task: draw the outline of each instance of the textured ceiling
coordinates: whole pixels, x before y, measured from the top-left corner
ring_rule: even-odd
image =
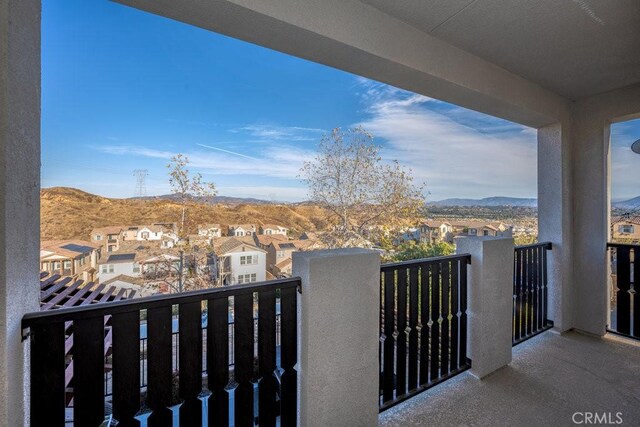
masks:
[[[640,0],[406,0],[400,1],[378,0],[360,0],[433,36],[485,59],[559,94],[571,99],[578,99],[640,82]]]

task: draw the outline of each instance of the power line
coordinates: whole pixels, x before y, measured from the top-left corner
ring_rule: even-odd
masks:
[[[136,184],[134,194],[135,197],[146,197],[147,193],[146,188],[146,177],[149,174],[147,169],[137,169],[133,171],[133,174],[136,178]]]

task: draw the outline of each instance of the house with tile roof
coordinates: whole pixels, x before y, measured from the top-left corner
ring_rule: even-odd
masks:
[[[40,265],[41,271],[76,278],[81,278],[86,281],[91,281],[95,280],[97,271],[97,265],[101,256],[102,245],[82,240],[54,240],[52,241],[42,241],[40,252]]]
[[[213,244],[215,256],[215,267],[218,273],[219,283],[226,285],[241,284],[246,283],[257,282],[266,280],[266,257],[267,251],[258,247],[252,243],[251,239],[246,237],[242,239],[234,237],[223,237],[214,240]]]
[[[265,224],[260,227],[259,232],[260,234],[265,235],[280,235],[287,236],[288,232],[289,229],[280,225],[274,224]]]
[[[255,224],[230,224],[229,227],[228,236],[236,237],[251,236],[256,234],[258,229]]]
[[[122,240],[122,231],[127,227],[123,226],[106,226],[93,229],[90,234],[90,239],[92,243],[102,245],[104,253],[109,252],[117,251]]]

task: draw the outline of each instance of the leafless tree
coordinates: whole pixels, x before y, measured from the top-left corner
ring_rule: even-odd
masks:
[[[380,147],[375,144],[372,135],[360,126],[355,128],[344,130],[337,128],[323,137],[319,145],[318,155],[312,160],[304,163],[301,173],[303,180],[308,184],[311,200],[325,208],[332,214],[334,225],[331,231],[323,235],[326,244],[333,247],[362,246],[378,238],[383,232],[411,224],[421,216],[424,205],[423,187],[415,185],[411,171],[403,167],[396,161],[384,161],[380,155]]]
[[[208,198],[211,201],[216,194],[216,188],[214,183],[202,181],[202,177],[200,173],[192,174],[187,167],[189,164],[189,158],[181,153],[171,158],[170,163],[166,166],[169,170],[169,182],[173,194],[177,196],[182,208],[180,234],[184,238],[185,228],[185,219],[188,206],[193,203],[202,202],[206,202]]]

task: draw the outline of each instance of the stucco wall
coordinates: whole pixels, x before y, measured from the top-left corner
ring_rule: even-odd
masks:
[[[28,345],[21,342],[20,322],[24,312],[38,311],[39,297],[39,249],[40,125],[40,0],[0,0],[0,396],[0,426],[19,426],[28,423],[26,403],[28,399],[28,365],[25,366]]]

